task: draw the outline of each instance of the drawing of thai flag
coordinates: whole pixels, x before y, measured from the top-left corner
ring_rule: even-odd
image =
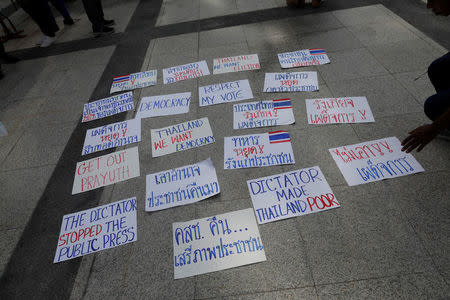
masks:
[[[276,131],[272,132],[269,132],[269,140],[270,144],[282,143],[286,142],[290,142],[290,136],[288,132],[286,131]]]
[[[317,49],[309,49],[310,54],[313,55],[321,55],[326,54],[325,50],[320,48],[315,48]]]
[[[292,105],[290,99],[288,98],[286,99],[281,99],[273,100],[274,104],[274,109],[278,110],[279,109],[292,109]]]
[[[115,83],[119,83],[128,81],[130,78],[130,74],[126,75],[125,75],[114,77],[113,80],[113,84]]]

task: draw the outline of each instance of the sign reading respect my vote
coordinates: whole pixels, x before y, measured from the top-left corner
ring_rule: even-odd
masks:
[[[217,104],[244,100],[253,98],[252,90],[251,89],[248,80],[241,80],[237,81],[222,83],[199,87],[199,100],[200,106],[205,106]]]
[[[142,98],[135,118],[141,118],[161,116],[180,114],[189,113],[189,106],[191,99],[191,95],[190,91],[185,93],[181,93],[166,95],[155,96]]]
[[[86,122],[94,120],[99,119],[134,109],[133,96],[132,92],[129,92],[117,95],[91,102],[84,105],[83,113],[82,122]]]
[[[210,74],[208,66],[205,60],[197,62],[163,69],[163,78],[164,84],[168,84],[184,80],[196,78],[208,75]]]
[[[346,97],[342,98],[333,98],[311,99],[305,99],[308,119],[308,124],[325,124],[348,123],[358,123],[375,122],[374,118],[368,103],[366,97]]]
[[[233,129],[241,129],[272,126],[294,124],[295,120],[293,112],[292,104],[290,99],[276,99],[278,100],[263,101],[235,104],[233,107],[233,114],[234,118]]]
[[[119,76],[113,77],[113,83],[111,87],[110,93],[129,90],[151,86],[157,84],[157,70],[146,71],[142,72]]]
[[[290,68],[307,66],[316,65],[321,65],[331,63],[324,49],[317,48],[315,49],[308,49],[291,52],[282,53],[278,54],[278,58],[281,66],[281,68]]]
[[[266,73],[265,76],[264,88],[263,92],[308,92],[315,91],[319,90],[318,83],[317,72],[293,72],[289,73]]]
[[[218,58],[214,59],[213,64],[213,74],[219,74],[231,72],[247,71],[250,70],[260,69],[259,59],[257,54],[252,54],[248,55],[241,55],[233,57]]]

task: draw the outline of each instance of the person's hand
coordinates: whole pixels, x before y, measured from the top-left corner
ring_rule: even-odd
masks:
[[[432,125],[423,125],[409,132],[410,135],[402,141],[401,145],[403,146],[401,150],[408,153],[412,151],[418,147],[417,152],[419,152],[432,140],[438,135],[439,131]]]

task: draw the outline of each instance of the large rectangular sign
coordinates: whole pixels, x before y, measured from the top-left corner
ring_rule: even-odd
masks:
[[[184,80],[196,78],[208,75],[210,74],[207,63],[204,59],[203,61],[196,62],[164,69],[163,70],[163,76],[164,84],[168,84]]]
[[[290,68],[307,66],[316,65],[321,65],[331,63],[324,49],[317,48],[315,49],[308,49],[291,52],[282,53],[278,54],[278,58],[281,66],[281,68]]]
[[[117,92],[136,89],[138,88],[142,88],[158,84],[157,83],[157,70],[151,70],[147,71],[118,76],[114,77],[112,85],[110,91],[111,94]]]
[[[228,82],[199,87],[199,102],[200,106],[205,106],[217,104],[226,103],[244,100],[253,98],[252,91],[248,80],[240,80],[238,81]]]
[[[251,102],[239,104],[235,104],[233,107],[233,129],[244,129],[251,128],[272,126],[294,124],[295,120],[291,101],[288,97],[287,99],[281,99],[265,101]]]
[[[154,96],[148,97],[143,97],[137,111],[136,118],[143,118],[161,116],[180,114],[188,113],[191,99],[191,95],[190,91],[185,93],[181,93],[165,95]]]
[[[116,95],[85,104],[83,111],[82,122],[86,122],[94,120],[99,119],[134,109],[133,96],[132,92],[128,92],[122,94]]]
[[[317,72],[289,72],[287,73],[266,73],[265,76],[264,88],[263,92],[310,92],[319,90],[318,83]]]
[[[372,112],[368,103],[366,97],[345,97],[341,98],[333,98],[311,99],[306,99],[306,105],[308,121],[309,124],[325,124],[348,123],[358,123],[375,122]]]
[[[253,70],[262,68],[260,66],[259,59],[257,54],[252,54],[248,55],[242,55],[231,57],[219,58],[213,59],[213,74],[219,74],[231,72],[235,72]]]

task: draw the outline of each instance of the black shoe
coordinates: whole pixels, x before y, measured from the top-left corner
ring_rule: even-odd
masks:
[[[63,23],[66,25],[74,25],[74,20],[71,18],[67,19],[64,19]]]
[[[97,36],[95,37],[111,34],[115,32],[114,28],[109,27],[105,26],[102,29],[98,30],[94,30],[93,32],[94,36]]]
[[[104,20],[104,26],[112,26],[116,25],[115,21],[113,20]]]
[[[8,64],[12,64],[17,63],[17,62],[21,60],[20,59],[16,57],[12,56],[8,54],[5,54],[0,57],[0,58],[4,63]]]
[[[3,79],[5,75],[4,74],[0,69],[0,80]]]

